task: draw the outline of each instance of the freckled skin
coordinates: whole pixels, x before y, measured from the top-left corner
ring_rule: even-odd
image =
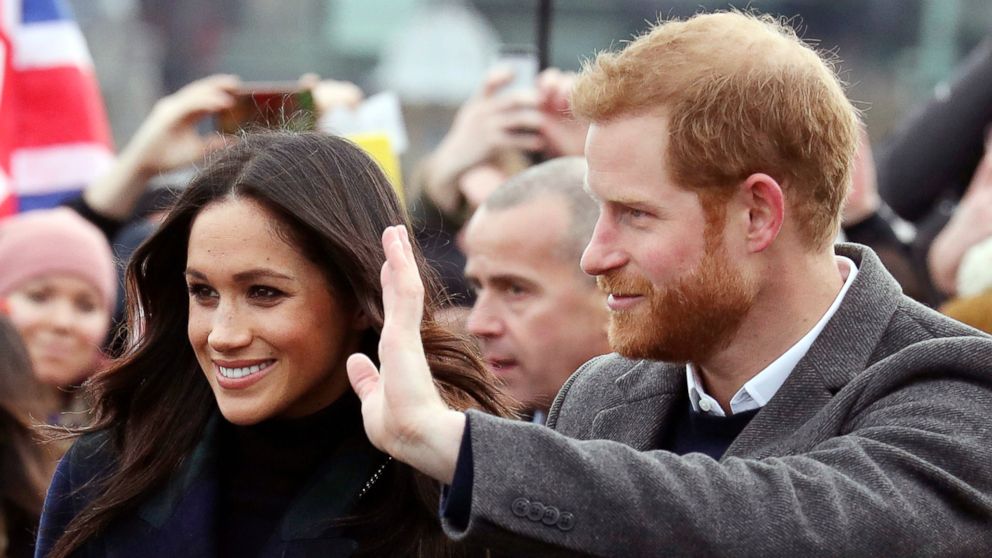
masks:
[[[187,263],[187,280],[191,287],[188,337],[225,418],[236,424],[251,424],[275,417],[297,417],[311,414],[329,405],[348,389],[344,360],[357,348],[359,333],[354,311],[347,309],[329,287],[321,270],[276,233],[276,217],[253,200],[234,199],[210,204],[195,218],[190,235]],[[271,363],[261,380],[244,389],[227,389],[219,384],[216,361],[248,364]],[[235,276],[254,270],[273,274],[244,281]]]

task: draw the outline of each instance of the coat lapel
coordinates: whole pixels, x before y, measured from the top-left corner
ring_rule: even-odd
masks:
[[[623,403],[600,411],[594,419],[590,434],[590,439],[608,439],[620,442],[639,450],[644,451],[657,448],[662,433],[662,425],[666,423],[669,417],[688,398],[684,366],[677,366],[642,360],[626,373],[616,379],[616,385],[622,395]]]
[[[817,425],[812,419],[826,406],[837,392],[868,366],[887,326],[897,308],[901,292],[897,283],[885,272],[877,258],[872,252],[854,245],[837,245],[837,253],[853,260],[860,270],[839,308],[777,393],[753,419],[729,447],[724,457],[761,458],[781,453],[783,445],[795,446],[797,440],[816,440],[817,436],[802,436],[802,429],[814,429]]]
[[[107,532],[105,550],[108,557],[144,556],[148,558],[205,557],[216,556],[216,542],[214,538],[214,522],[218,488],[216,477],[216,440],[219,428],[219,415],[213,415],[205,427],[202,438],[189,457],[169,482],[138,507],[135,514],[123,518],[123,522]]]

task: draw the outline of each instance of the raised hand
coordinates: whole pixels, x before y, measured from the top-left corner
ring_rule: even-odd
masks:
[[[121,220],[129,218],[149,179],[157,173],[172,170],[200,160],[209,152],[223,146],[226,142],[219,134],[201,135],[197,130],[197,124],[204,116],[231,107],[234,102],[233,93],[241,81],[234,75],[215,75],[189,83],[178,91],[159,100],[121,153],[115,165],[102,177],[86,188],[83,195],[88,204],[99,214]]]
[[[588,123],[576,120],[571,112],[570,95],[577,75],[572,72],[563,72],[556,68],[546,68],[537,78],[537,88],[539,99],[539,107],[546,116],[541,132],[546,142],[545,155],[550,158],[562,156],[583,155],[586,135],[588,130]]]
[[[381,274],[385,320],[379,344],[379,370],[365,354],[355,354],[348,358],[347,367],[350,383],[361,400],[364,425],[370,441],[378,448],[440,481],[451,483],[466,418],[462,413],[448,409],[435,386],[425,357],[420,331],[424,300],[424,288],[417,268],[406,228],[400,225],[386,228],[382,238],[386,259]]]
[[[425,161],[423,169],[424,188],[434,204],[449,215],[457,210],[462,194],[459,189],[459,180],[470,170],[493,162],[502,153],[509,151],[543,151],[546,147],[546,140],[539,132],[545,125],[548,116],[538,108],[539,99],[537,91],[501,91],[513,78],[512,73],[503,69],[497,69],[490,72],[480,90],[460,107],[451,127],[439,145]]]
[[[931,277],[935,285],[949,295],[956,295],[957,288],[956,281],[958,269],[967,250],[992,235],[992,146],[986,145],[986,151],[967,189],[951,219],[934,240],[928,252],[928,264]]]
[[[234,102],[233,93],[240,83],[237,77],[229,75],[214,75],[190,83],[174,93],[159,100],[125,149],[122,157],[132,154],[138,159],[143,170],[151,173],[173,169],[197,161],[210,151],[224,145],[223,139],[218,135],[201,136],[196,127],[200,119],[209,114],[215,113],[232,106]]]

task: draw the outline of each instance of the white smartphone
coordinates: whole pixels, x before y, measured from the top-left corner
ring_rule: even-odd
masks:
[[[501,89],[504,93],[521,90],[530,90],[534,88],[538,70],[538,59],[535,47],[528,45],[513,45],[508,44],[500,46],[497,58],[494,64],[495,66],[509,69],[513,74],[513,80]]]

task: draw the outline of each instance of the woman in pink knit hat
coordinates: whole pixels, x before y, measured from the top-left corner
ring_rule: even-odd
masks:
[[[71,387],[79,384],[95,371],[102,359],[101,345],[108,332],[111,314],[116,298],[116,278],[111,250],[103,234],[93,225],[71,210],[62,208],[26,213],[0,221],[0,299],[4,299],[11,319],[24,340],[36,376],[42,383],[61,389],[66,403],[71,397]]]

